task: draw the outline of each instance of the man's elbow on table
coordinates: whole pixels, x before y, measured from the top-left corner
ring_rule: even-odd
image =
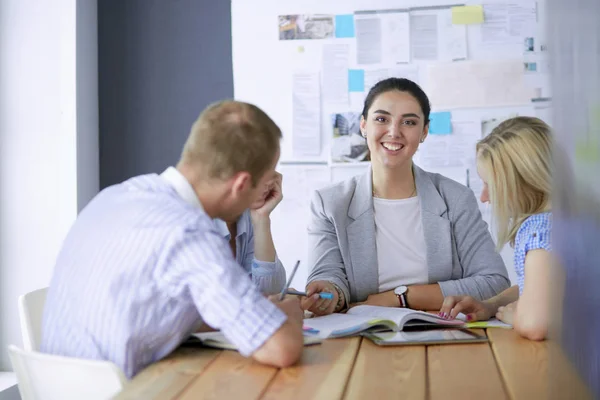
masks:
[[[293,322],[287,321],[251,356],[258,362],[280,368],[288,367],[296,363],[301,357],[303,349],[303,336],[301,326]]]

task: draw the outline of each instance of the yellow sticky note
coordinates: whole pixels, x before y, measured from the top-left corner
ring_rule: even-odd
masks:
[[[467,6],[458,6],[452,7],[452,23],[457,25],[474,24],[480,24],[484,22],[484,14],[482,5],[471,5]]]

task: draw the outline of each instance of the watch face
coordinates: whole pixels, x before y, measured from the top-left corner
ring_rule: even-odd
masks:
[[[394,291],[394,292],[396,295],[400,295],[404,294],[407,290],[407,287],[405,286],[398,286]]]

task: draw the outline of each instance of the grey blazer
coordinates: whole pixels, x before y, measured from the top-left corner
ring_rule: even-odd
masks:
[[[415,182],[420,200],[422,221],[427,251],[426,257],[430,283],[438,283],[444,296],[466,294],[480,300],[489,298],[510,287],[506,268],[500,255],[496,252],[494,243],[479,210],[475,196],[470,189],[446,177],[425,171],[414,165]],[[367,173],[314,192],[311,204],[311,219],[308,226],[309,246],[309,265],[312,269],[307,281],[326,280],[338,285],[350,302],[365,301],[368,295],[379,292],[375,226],[372,193],[372,175],[370,167]]]

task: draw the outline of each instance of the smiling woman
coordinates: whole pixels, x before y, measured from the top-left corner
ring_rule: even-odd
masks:
[[[439,309],[446,295],[467,294],[479,299],[486,299],[509,287],[506,269],[479,211],[475,197],[471,190],[456,182],[440,175],[427,172],[413,164],[412,157],[428,135],[430,106],[427,96],[417,84],[407,79],[389,78],[376,84],[366,97],[360,127],[370,149],[371,167],[365,175],[352,178],[315,192],[311,204],[311,220],[309,224],[309,263],[312,268],[307,289],[308,294],[325,291],[335,293],[334,300],[324,299],[305,305],[314,313],[322,315],[340,311],[357,302],[375,305],[430,310]]]

